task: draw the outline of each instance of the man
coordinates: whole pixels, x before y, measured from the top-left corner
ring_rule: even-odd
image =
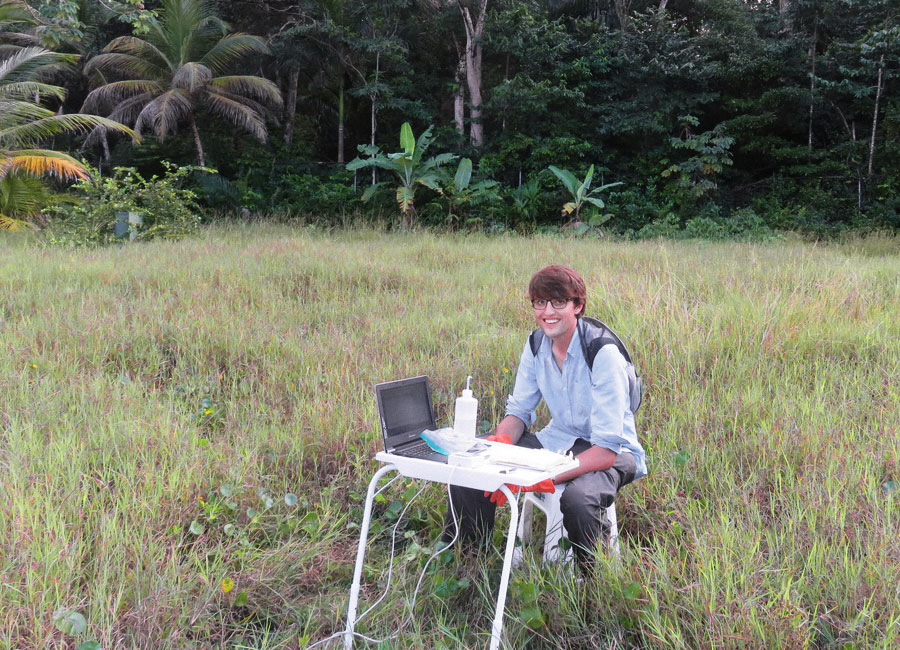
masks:
[[[637,438],[633,414],[630,410],[629,388],[625,359],[615,345],[605,345],[598,351],[591,370],[582,351],[578,323],[586,310],[586,287],[578,272],[565,266],[551,265],[536,272],[531,279],[528,291],[537,324],[545,335],[535,355],[527,340],[520,358],[513,392],[508,398],[505,416],[488,439],[533,448],[545,448],[561,452],[572,451],[579,463],[578,467],[522,491],[554,492],[557,486],[566,485],[560,503],[564,525],[581,564],[587,565],[604,532],[603,509],[611,504],[620,488],[646,473],[645,452]],[[451,496],[463,539],[489,544],[497,505],[506,502],[500,490],[492,494],[460,487],[451,487]],[[542,398],[546,402],[552,418],[548,425],[535,435],[528,431],[535,418],[535,410]],[[444,537],[448,542],[456,532],[453,517],[448,507]]]

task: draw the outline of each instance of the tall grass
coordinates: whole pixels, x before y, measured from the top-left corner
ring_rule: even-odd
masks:
[[[589,286],[588,313],[606,319],[630,343],[649,390],[638,418],[651,475],[624,491],[618,504],[624,554],[619,568],[602,564],[595,579],[576,584],[567,573],[530,563],[514,577],[504,638],[509,648],[900,647],[900,555],[898,502],[900,475],[900,254],[891,238],[827,246],[785,242],[764,245],[650,242],[632,244],[565,239],[397,234],[238,227],[207,232],[199,239],[87,251],[46,250],[29,241],[0,243],[0,648],[73,648],[90,639],[104,647],[301,648],[342,629],[366,482],[373,472],[378,434],[372,384],[424,372],[431,377],[439,422],[448,423],[454,396],[471,373],[485,421],[499,418],[532,317],[523,292],[531,272],[548,262],[569,263],[581,271]],[[411,591],[440,531],[444,495],[430,484],[398,525],[395,582],[387,598],[357,629],[375,639],[403,630],[383,648],[475,648],[486,644],[500,558],[439,557],[410,613]],[[398,510],[421,486],[398,480],[379,500],[363,590],[363,610],[384,588],[386,562]],[[72,612],[85,616],[84,633],[64,632],[56,621]]]

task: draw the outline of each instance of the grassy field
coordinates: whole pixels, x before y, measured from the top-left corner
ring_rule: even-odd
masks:
[[[364,495],[379,437],[372,386],[377,381],[424,373],[431,376],[440,424],[448,424],[453,398],[471,373],[484,420],[497,421],[512,383],[516,361],[532,322],[523,290],[531,273],[546,262],[569,263],[581,271],[589,286],[588,313],[608,320],[630,344],[649,389],[637,423],[648,454],[649,476],[625,490],[618,501],[623,555],[619,569],[603,564],[595,579],[578,583],[532,560],[514,576],[504,635],[507,648],[900,648],[900,317],[900,244],[889,237],[840,245],[641,242],[349,232],[249,227],[212,230],[193,240],[86,251],[49,250],[0,236],[0,648],[73,648],[91,640],[106,648],[304,648],[342,629]],[[392,591],[356,628],[373,639],[396,635],[383,648],[474,648],[486,646],[500,555],[480,561],[447,552],[431,563],[412,614],[411,593],[438,536],[444,497],[440,487],[428,484],[397,525]],[[381,594],[398,511],[422,486],[398,481],[379,499],[361,612]]]

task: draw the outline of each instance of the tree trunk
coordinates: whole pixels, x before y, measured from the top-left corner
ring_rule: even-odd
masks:
[[[880,102],[883,90],[883,78],[884,54],[880,55],[877,77],[875,104],[873,114],[871,136],[869,149],[868,172],[869,177],[873,175],[873,163],[876,146],[876,135]]]
[[[198,158],[198,164],[202,167],[206,167],[205,162],[204,153],[202,145],[194,116],[191,114],[190,121],[190,125]]]
[[[377,94],[374,93],[370,95],[371,105],[371,129],[370,144],[375,147],[377,123],[376,121],[377,101]],[[380,52],[376,52],[375,86],[377,88],[380,71]],[[376,168],[373,166],[371,170],[371,184],[375,185],[377,181]]]
[[[344,147],[345,132],[344,125],[344,81],[342,75],[340,82],[338,98],[338,117],[339,121],[338,126],[337,161],[338,164],[344,164]]]
[[[470,141],[474,148],[481,148],[484,140],[483,125],[481,121],[482,108],[482,96],[481,92],[482,78],[482,47],[481,40],[483,36],[486,17],[488,0],[477,0],[475,4],[476,8],[476,14],[474,21],[468,7],[459,6],[464,22],[466,34],[466,48],[465,52],[466,78],[471,105],[470,112],[471,123],[470,128]]]
[[[816,65],[816,50],[818,35],[817,24],[813,30],[812,41],[809,50],[810,67],[811,71],[810,78],[810,99],[808,121],[808,150],[811,152],[813,148],[813,128],[814,106],[814,100],[816,85],[815,81]]]
[[[100,128],[100,135],[101,143],[103,154],[103,160],[108,163],[111,157],[108,138],[107,131],[105,128]]]
[[[287,101],[284,105],[284,143],[289,144],[294,141],[294,118],[297,114],[297,87],[300,76],[300,68],[291,68],[288,72],[288,84]]]
[[[615,0],[615,8],[618,19],[620,23],[620,27],[623,32],[628,32],[628,16],[632,0]],[[664,3],[661,3],[664,7]]]
[[[299,73],[299,68],[291,68],[288,72],[288,85],[287,100],[285,104],[284,129],[283,140],[285,144],[290,144],[293,138],[294,124],[296,109],[298,85]]]
[[[458,60],[458,64],[456,74],[456,87],[453,98],[454,116],[454,120],[458,134],[463,138],[465,134],[465,123],[464,119],[465,103],[466,67],[466,60],[465,53],[462,53]]]

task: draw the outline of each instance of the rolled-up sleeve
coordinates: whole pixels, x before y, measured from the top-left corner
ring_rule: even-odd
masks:
[[[591,413],[591,444],[608,449],[617,454],[621,453],[623,445],[630,441],[624,436],[623,421],[628,407],[626,400],[629,393],[629,387],[625,359],[614,345],[607,345],[599,350],[595,358],[591,375],[592,408]]]
[[[506,415],[512,415],[523,421],[527,427],[531,427],[535,418],[535,410],[542,396],[536,380],[535,365],[535,355],[531,352],[530,343],[526,341],[518,366],[513,392],[507,399],[506,410]]]

